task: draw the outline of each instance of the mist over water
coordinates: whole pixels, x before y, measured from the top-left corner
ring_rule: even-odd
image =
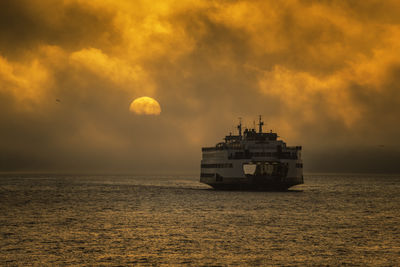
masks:
[[[316,174],[305,176],[305,184],[294,187],[288,192],[256,192],[216,191],[198,182],[198,177],[155,176],[82,176],[0,175],[0,265],[151,265],[172,264],[205,265],[348,265],[354,266],[377,265],[393,266],[400,265],[400,227],[398,220],[400,213],[400,175],[369,175]]]

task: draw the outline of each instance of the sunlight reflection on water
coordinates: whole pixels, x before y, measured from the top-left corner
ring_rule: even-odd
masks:
[[[304,185],[295,187],[290,192],[256,192],[216,191],[199,183],[195,177],[70,176],[0,176],[0,265],[57,264],[119,265],[139,264],[148,265],[173,264],[208,265],[400,265],[400,227],[398,223],[400,207],[400,176],[367,175],[306,175]]]

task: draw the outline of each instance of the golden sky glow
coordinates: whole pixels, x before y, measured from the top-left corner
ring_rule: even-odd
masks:
[[[147,166],[146,156],[152,157],[163,168],[175,169],[174,162],[182,162],[189,170],[197,168],[201,145],[212,145],[232,130],[238,116],[246,118],[245,123],[250,127],[257,114],[263,114],[268,128],[274,129],[291,144],[304,146],[305,167],[316,171],[339,167],[362,170],[364,161],[377,162],[386,154],[386,163],[376,163],[383,169],[391,167],[400,155],[399,127],[400,103],[400,5],[398,1],[318,1],[300,0],[278,1],[115,1],[105,0],[85,1],[17,0],[0,2],[0,123],[3,128],[0,134],[1,170],[81,168],[94,169],[98,166],[128,170]],[[150,94],[162,104],[164,112],[155,120],[147,120],[142,116],[132,116],[126,110],[132,99]],[[330,156],[333,165],[322,166],[316,159]],[[357,155],[362,160],[351,166],[347,163],[349,155]]]

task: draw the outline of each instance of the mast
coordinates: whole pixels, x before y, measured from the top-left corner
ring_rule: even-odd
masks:
[[[258,122],[259,128],[259,133],[262,133],[262,127],[264,124],[263,120],[262,122],[262,117],[263,116],[259,115],[259,124]]]
[[[239,136],[242,136],[242,124],[241,119],[243,118],[239,117],[239,125],[237,127],[239,132]]]

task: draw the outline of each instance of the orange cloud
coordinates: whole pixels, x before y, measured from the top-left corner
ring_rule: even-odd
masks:
[[[134,65],[129,63],[122,59],[108,56],[98,49],[90,48],[71,53],[70,58],[71,65],[91,72],[97,75],[101,79],[107,79],[113,82],[120,88],[132,93],[139,92],[141,93],[152,94],[156,88],[154,84],[140,65]]]
[[[4,94],[5,93],[12,95],[15,100],[19,102],[19,108],[22,110],[28,109],[29,111],[33,106],[43,101],[43,97],[47,92],[50,86],[51,78],[46,68],[41,64],[39,60],[35,59],[31,61],[20,63],[11,62],[0,56],[0,92]]]

